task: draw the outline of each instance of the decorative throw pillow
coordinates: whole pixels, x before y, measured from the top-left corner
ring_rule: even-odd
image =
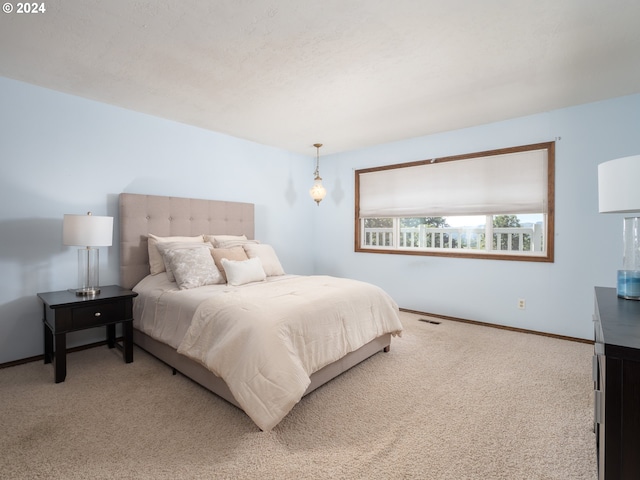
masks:
[[[241,246],[239,246],[226,249],[215,248],[210,251],[216,265],[226,281],[226,274],[222,265],[221,260],[224,258],[231,260],[240,261],[247,260],[248,258],[244,250]]]
[[[260,258],[262,265],[267,276],[277,276],[284,275],[285,273],[277,256],[275,251],[272,246],[265,244],[245,244],[243,247],[249,258]]]
[[[242,261],[236,261],[223,258],[221,261],[226,274],[228,284],[235,286],[243,285],[249,283],[263,281],[267,278],[259,258],[254,258]]]
[[[150,272],[153,276],[165,271],[165,265],[162,256],[157,248],[157,243],[170,242],[198,242],[203,243],[204,239],[203,235],[193,236],[194,237],[182,236],[176,236],[160,237],[153,234],[148,234],[148,248]]]
[[[223,242],[232,241],[246,241],[247,237],[244,235],[204,235],[204,241],[207,241],[213,244],[215,248],[219,248],[219,243]]]
[[[165,266],[167,276],[170,281],[175,282],[175,277],[168,260],[166,257],[166,253],[173,250],[198,248],[205,249],[208,254],[213,247],[210,243],[186,242],[163,242],[161,243],[157,243],[156,247],[162,256]]]
[[[208,249],[197,248],[195,249],[184,249],[170,250],[166,252],[165,256],[175,277],[177,285],[181,289],[189,289],[207,285],[224,283],[223,277],[216,266]]]

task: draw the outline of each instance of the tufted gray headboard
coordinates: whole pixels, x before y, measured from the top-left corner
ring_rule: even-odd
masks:
[[[147,236],[150,232],[159,236],[193,236],[201,234],[216,234],[245,235],[250,239],[254,239],[254,204],[248,203],[135,194],[122,193],[119,198],[120,242],[120,285],[126,288],[132,288],[150,272],[149,266]]]

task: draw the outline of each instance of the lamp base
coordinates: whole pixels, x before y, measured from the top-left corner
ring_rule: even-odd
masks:
[[[640,270],[618,270],[617,279],[617,295],[618,297],[630,300],[640,300]]]
[[[73,290],[77,296],[94,296],[100,293],[100,288],[98,287],[89,287],[85,288],[81,288]]]
[[[99,283],[99,249],[88,247],[84,248],[78,249],[78,287],[75,291],[77,296],[94,296],[100,292]]]

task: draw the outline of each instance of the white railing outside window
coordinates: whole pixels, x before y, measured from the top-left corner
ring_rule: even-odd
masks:
[[[394,235],[394,228],[364,228],[364,239],[363,246],[391,247],[395,245],[393,241]]]
[[[429,227],[425,225],[409,228],[399,228],[396,235],[395,228],[370,228],[362,227],[364,231],[362,248],[389,247],[401,249],[446,250],[456,249],[461,250],[515,252],[543,252],[543,229],[541,223],[537,223],[532,226],[522,227],[492,227],[492,241],[488,246],[486,241],[487,231],[484,227],[465,228],[455,227]],[[528,249],[524,248],[528,243]]]

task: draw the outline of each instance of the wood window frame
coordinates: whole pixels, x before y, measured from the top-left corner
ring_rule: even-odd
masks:
[[[555,211],[555,141],[533,144],[444,157],[432,159],[355,170],[355,220],[354,251],[361,253],[391,254],[482,259],[554,263]],[[413,250],[393,248],[368,248],[362,246],[360,210],[360,175],[366,173],[401,168],[461,160],[466,160],[488,156],[514,153],[541,149],[547,149],[547,209],[545,226],[546,230],[545,240],[546,250],[544,255],[508,254],[470,251],[450,250]]]

